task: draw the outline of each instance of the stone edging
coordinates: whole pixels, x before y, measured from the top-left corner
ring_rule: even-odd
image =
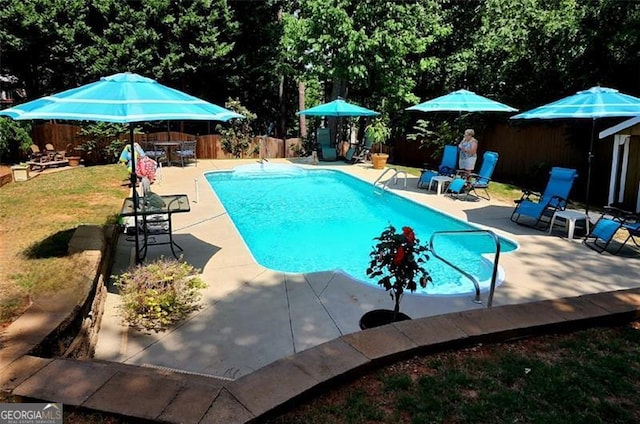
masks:
[[[113,238],[115,229],[111,227],[87,226],[78,226],[71,239],[68,248],[68,253],[82,255],[89,267],[81,272],[86,278],[82,287],[71,296],[60,296],[55,293],[34,298],[30,307],[6,329],[2,336],[4,346],[0,353],[0,358],[3,365],[0,370],[24,355],[32,354],[49,356],[53,355],[78,358],[89,358],[93,352],[101,319],[106,292],[104,281],[105,271],[105,258],[110,258],[111,254],[107,240]],[[61,334],[68,334],[73,333],[74,337],[64,347],[60,346],[58,340]],[[76,320],[82,319],[81,323]]]

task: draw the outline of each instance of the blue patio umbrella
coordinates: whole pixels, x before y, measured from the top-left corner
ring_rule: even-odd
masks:
[[[362,116],[376,116],[380,114],[375,111],[347,102],[345,100],[338,98],[336,100],[297,112],[298,115],[311,116],[349,117]]]
[[[348,117],[371,116],[376,116],[380,115],[378,112],[350,103],[341,98],[338,98],[330,102],[315,106],[314,107],[297,112],[297,115],[327,117]]]
[[[132,73],[120,73],[104,77],[98,81],[41,98],[0,111],[0,114],[17,120],[50,119],[86,121],[96,121],[133,124],[137,122],[165,120],[204,120],[227,121],[233,118],[242,118],[242,115],[180,91],[160,84],[154,80]],[[131,184],[134,199],[136,182],[135,161],[132,161]],[[130,148],[134,151],[133,125],[130,125]],[[137,205],[134,201],[134,218],[137,233]],[[138,238],[136,233],[136,262],[139,262],[138,249]]]
[[[488,98],[479,95],[467,90],[461,89],[407,108],[404,110],[427,112],[449,111],[468,112],[516,112],[516,109]]]
[[[180,91],[160,84],[154,80],[132,73],[120,73],[114,75],[103,77],[98,81],[53,95],[43,97],[11,108],[0,111],[0,115],[10,116],[14,119],[47,119],[98,121],[120,123],[167,120],[211,120],[226,121],[233,118],[240,118],[242,115]]]
[[[640,116],[640,98],[621,93],[615,89],[596,86],[586,90],[579,91],[575,94],[519,114],[512,116],[511,119],[592,119],[592,128],[588,156],[588,165],[585,210],[588,214],[591,174],[592,155],[596,119],[608,117],[627,117]]]

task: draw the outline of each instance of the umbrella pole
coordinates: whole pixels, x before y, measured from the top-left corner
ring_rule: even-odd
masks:
[[[135,230],[135,261],[136,265],[140,264],[139,249],[139,238],[138,217],[137,213],[138,203],[138,195],[136,189],[136,184],[137,180],[136,173],[136,168],[134,134],[133,123],[129,123],[130,137],[131,165],[131,169],[130,182],[132,189],[133,211],[134,222]]]
[[[585,212],[588,216],[589,209],[590,187],[591,177],[591,173],[593,154],[594,133],[595,129],[595,117],[592,120],[592,125],[590,142],[588,156],[588,165],[587,178],[586,191],[585,208]]]

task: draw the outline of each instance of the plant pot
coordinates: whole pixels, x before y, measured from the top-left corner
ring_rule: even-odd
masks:
[[[11,167],[14,182],[23,181],[28,181],[29,179],[29,175],[30,169],[28,165],[27,166],[21,165],[16,165]]]
[[[389,155],[385,153],[373,153],[372,156],[373,169],[384,169],[386,165],[388,158]]]
[[[411,318],[407,315],[401,312],[397,313],[394,321],[394,315],[393,310],[381,309],[373,310],[366,313],[362,316],[359,322],[359,325],[362,330],[370,328],[373,328],[395,322],[410,320]]]
[[[80,165],[81,157],[79,156],[70,156],[69,158],[68,156],[69,166],[75,167]]]

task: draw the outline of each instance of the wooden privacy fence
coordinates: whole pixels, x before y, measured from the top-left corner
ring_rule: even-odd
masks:
[[[566,124],[542,122],[520,126],[510,125],[498,125],[486,129],[482,134],[475,134],[479,141],[479,159],[475,169],[479,169],[482,155],[485,151],[495,151],[500,155],[493,176],[496,181],[511,182],[524,186],[537,189],[543,188],[548,179],[548,170],[554,166],[574,168],[578,170],[578,176],[571,194],[572,199],[584,200],[586,193],[586,185],[588,169],[588,154],[590,138],[589,130],[591,126],[590,122]],[[605,202],[608,190],[608,183],[611,170],[613,137],[599,141],[597,134],[594,142],[590,197],[595,202]],[[433,149],[421,148],[418,142],[406,141],[394,143],[392,157],[393,163],[400,163],[415,166],[422,166],[426,163],[440,164],[441,153],[432,158]],[[577,133],[576,128],[582,130]]]
[[[552,166],[576,167],[587,160],[588,139],[584,141],[583,145],[571,144],[563,127],[553,127],[539,126],[522,128],[500,125],[485,131],[485,133],[476,135],[479,141],[479,157],[486,151],[494,151],[499,153],[500,157],[493,175],[499,175],[505,178],[518,178],[526,176],[527,171],[541,164],[546,163]],[[432,157],[433,149],[421,148],[419,142],[408,141],[395,143],[394,148],[394,161],[398,163],[405,163],[420,167],[424,163],[439,163],[440,159],[439,153]],[[600,141],[597,146],[596,157],[606,151],[610,153],[611,147],[608,143]]]
[[[479,141],[479,155],[488,150],[498,152],[499,156],[493,178],[499,181],[511,182],[535,188],[536,184],[545,184],[548,177],[546,173],[551,166],[558,166],[577,168],[579,175],[571,196],[576,199],[583,199],[586,192],[587,166],[587,156],[589,145],[589,136],[588,131],[582,138],[568,133],[579,124],[539,123],[520,126],[501,124],[488,128],[476,136]],[[592,168],[591,196],[596,201],[605,201],[612,160],[612,139],[594,140],[594,156]],[[42,148],[47,143],[52,143],[57,150],[65,150],[69,144],[73,147],[80,146],[85,140],[78,133],[80,127],[72,125],[53,123],[48,123],[35,126],[33,132],[34,142]],[[432,158],[433,150],[419,147],[419,143],[408,141],[396,141],[390,151],[392,163],[421,167],[426,163],[439,163],[441,155],[437,154]],[[267,158],[286,158],[294,156],[290,146],[301,144],[298,138],[283,139],[255,137],[246,153],[243,157],[258,158],[260,145],[264,143],[263,155]],[[234,157],[223,151],[220,134],[196,135],[198,157],[204,159],[230,159]],[[158,141],[174,140],[186,140],[191,135],[181,132],[163,132],[153,133]],[[140,141],[144,135],[136,133],[135,139]]]
[[[54,123],[46,123],[34,126],[33,131],[33,142],[43,149],[46,143],[51,143],[56,150],[72,150],[79,147],[89,139],[79,134],[80,126]],[[173,131],[164,131],[151,134],[134,134],[134,140],[140,142],[146,135],[153,135],[156,141],[185,141],[191,138],[195,137],[197,141],[197,157],[203,159],[230,159],[234,156],[223,151],[221,135],[213,134],[196,136],[185,133]],[[264,158],[285,158],[294,157],[292,146],[297,146],[301,143],[298,138],[285,139],[254,137],[244,157],[257,159],[262,145]],[[128,140],[128,135],[124,133],[123,138]]]

